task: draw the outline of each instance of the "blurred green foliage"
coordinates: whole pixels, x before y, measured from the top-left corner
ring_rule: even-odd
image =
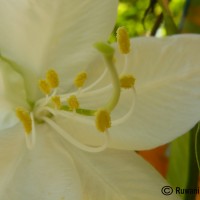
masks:
[[[158,18],[162,11],[159,5],[157,3],[151,13],[147,13],[149,14],[144,18],[145,12],[149,6],[150,4],[150,0],[120,0],[119,6],[118,9],[118,16],[117,21],[113,35],[111,38],[111,41],[115,41],[115,37],[114,36],[116,31],[118,27],[122,26],[126,27],[129,33],[130,37],[133,37],[145,35],[150,35],[151,32]],[[172,13],[174,21],[178,25],[180,21],[185,0],[171,0],[170,3],[170,9]],[[162,25],[162,22],[159,28],[159,32],[160,36],[165,34],[165,30]]]

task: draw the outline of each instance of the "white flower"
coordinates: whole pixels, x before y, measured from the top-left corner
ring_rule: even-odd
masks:
[[[5,200],[80,200],[99,200],[166,199],[161,190],[166,183],[152,168],[135,153],[128,150],[136,150],[154,147],[170,141],[190,129],[199,119],[200,94],[199,61],[198,54],[200,37],[195,35],[176,36],[163,39],[149,38],[139,38],[131,41],[132,50],[126,57],[116,50],[114,61],[109,58],[106,63],[98,52],[93,49],[93,44],[100,41],[105,41],[113,27],[115,20],[117,4],[116,0],[103,0],[99,1],[89,0],[58,0],[54,1],[44,0],[2,0],[0,10],[0,50],[1,54],[0,67],[1,72],[0,119],[0,199]],[[109,121],[105,120],[107,129],[105,134],[99,133],[94,124],[93,111],[102,107],[109,111],[104,117],[108,119],[111,113],[111,128]],[[135,90],[120,90],[116,68],[119,74],[131,74],[136,77]],[[86,85],[78,93],[73,84],[73,80],[76,74],[84,70],[86,71],[79,76],[77,85],[87,77]],[[51,75],[50,82],[45,79],[39,86],[48,93],[46,98],[39,89],[37,82],[46,75]],[[59,87],[49,94],[48,90],[51,80],[57,88],[57,81],[54,72],[59,74]],[[178,197],[171,195],[167,199],[177,199]],[[15,108],[21,121],[15,115]],[[68,98],[69,107],[64,102]],[[54,71],[47,71],[53,67]]]

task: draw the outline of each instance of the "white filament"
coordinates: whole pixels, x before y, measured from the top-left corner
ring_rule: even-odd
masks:
[[[74,138],[66,131],[64,130],[59,126],[52,120],[46,117],[41,118],[48,124],[57,132],[64,138],[73,145],[78,148],[84,151],[89,152],[96,153],[101,152],[107,148],[108,144],[109,136],[108,138],[108,133],[106,133],[104,138],[104,143],[100,146],[94,147],[85,145],[78,141]]]
[[[57,88],[55,88],[50,95],[46,95],[46,97],[44,98],[42,98],[36,102],[36,106],[41,107],[46,106],[51,100],[51,98],[57,94]]]
[[[99,78],[94,82],[90,85],[82,90],[82,92],[85,92],[91,89],[97,85],[98,83],[102,81],[106,74],[108,70],[107,69],[106,67],[103,72]]]
[[[121,75],[125,74],[127,72],[128,66],[128,56],[126,53],[124,56],[124,65],[121,73],[119,74]]]

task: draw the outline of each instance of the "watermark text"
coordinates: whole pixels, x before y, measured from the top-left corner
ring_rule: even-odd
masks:
[[[173,194],[173,193],[176,194],[180,195],[181,194],[189,194],[193,195],[196,194],[200,194],[200,190],[199,187],[195,188],[188,188],[186,189],[179,187],[172,188],[171,186],[164,186],[161,190],[162,194],[167,196]]]

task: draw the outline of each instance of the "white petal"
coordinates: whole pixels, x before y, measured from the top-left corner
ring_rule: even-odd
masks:
[[[2,83],[0,91],[1,95],[10,103],[14,106],[21,106],[26,107],[28,106],[26,101],[27,99],[26,89],[27,89],[24,83],[24,80],[21,74],[16,71],[11,64],[6,62],[2,60],[0,60],[0,78]]]
[[[196,122],[200,119],[200,81],[199,54],[198,56],[200,37],[196,35],[180,35],[162,39],[152,38],[140,38],[132,41],[132,53],[128,56],[129,66],[129,70],[133,73],[136,78],[136,86],[137,98],[136,107],[132,117],[127,122],[117,128],[117,126],[112,129],[113,133],[113,137],[115,141],[113,145],[119,148],[131,148],[138,149],[151,148],[168,142],[183,134],[194,126]],[[127,107],[126,101],[124,101],[121,110]]]
[[[99,132],[95,126],[95,119],[93,124],[93,126],[85,123],[84,120],[78,122],[75,115],[73,120],[73,118],[66,118],[68,119],[61,117],[56,117],[55,120],[58,125],[74,138],[80,142],[84,144],[87,144],[91,146],[98,146],[103,145],[104,141],[104,139],[103,134]],[[91,123],[92,121],[93,117],[92,119],[91,117]]]
[[[128,58],[128,69],[136,78],[136,106],[133,114],[128,121],[120,125],[111,127],[110,131],[110,146],[114,148],[125,149],[146,149],[158,146],[168,142],[183,134],[195,125],[200,118],[200,78],[199,57],[198,53],[200,37],[196,35],[180,35],[162,39],[154,38],[140,38],[132,40],[132,51]],[[79,122],[74,121],[63,122],[63,126],[76,138],[85,143],[92,145],[97,145],[101,144],[101,136],[95,128]],[[122,92],[122,97],[114,113],[118,117],[122,116],[130,107],[131,100],[126,92]],[[100,99],[108,96],[109,89],[105,94],[98,94],[94,93],[88,100],[85,100],[85,106],[91,102],[94,108],[95,103],[100,104]],[[123,57],[117,54],[117,67],[123,66]],[[101,87],[106,86],[109,80],[105,77],[105,84],[101,83]]]
[[[18,121],[18,120],[15,114],[14,109],[12,104],[11,104],[6,100],[5,100],[3,96],[0,96],[0,106],[1,104],[0,109],[0,130],[6,129],[15,125]]]
[[[0,179],[0,198],[1,200],[4,193],[8,183],[11,181],[12,177],[16,170],[16,168],[22,157],[24,148],[23,147],[24,143],[24,139],[23,134],[20,134],[20,130],[19,127],[15,127],[15,128],[2,131],[0,131]]]
[[[127,151],[111,150],[112,149],[99,153],[86,153],[81,151],[77,151],[77,149],[70,147],[69,151],[73,157],[78,168],[79,173],[81,177],[82,184],[84,191],[84,200],[131,200],[135,199],[140,200],[153,199],[151,200],[174,199],[179,199],[176,195],[166,196],[162,194],[161,190],[163,186],[169,185],[150,165],[141,158],[134,152]]]
[[[37,127],[37,135],[36,146],[31,150],[25,150],[21,158],[21,162],[19,162],[15,169],[15,172],[10,180],[6,185],[6,188],[1,192],[2,198],[0,199],[9,200],[28,200],[26,199],[35,200],[41,199],[44,200],[52,200],[59,199],[57,200],[68,199],[81,199],[81,194],[80,181],[76,171],[76,169],[70,156],[57,145],[59,145],[57,139],[56,135],[49,130],[46,126],[42,125]],[[25,142],[23,143],[24,147],[25,147]]]
[[[17,123],[17,119],[15,113],[15,108],[21,106],[29,108],[26,102],[26,94],[25,90],[24,81],[21,75],[14,70],[11,65],[2,60],[0,60],[0,109],[0,130],[10,127]]]
[[[1,0],[0,17],[0,26],[1,30],[0,39],[1,54],[9,59],[14,61],[21,66],[21,70],[26,76],[26,82],[30,84],[34,81],[36,84],[35,76],[39,76],[48,68],[56,68],[67,84],[68,78],[75,75],[76,73],[91,61],[91,57],[93,50],[93,45],[95,42],[107,40],[109,35],[113,28],[117,10],[118,0],[112,0],[109,1],[105,0],[99,1],[87,0],[83,1],[79,0],[69,1],[71,0],[58,0],[54,1],[42,0],[20,0],[16,2],[15,0]],[[11,21],[14,26],[11,26]]]

